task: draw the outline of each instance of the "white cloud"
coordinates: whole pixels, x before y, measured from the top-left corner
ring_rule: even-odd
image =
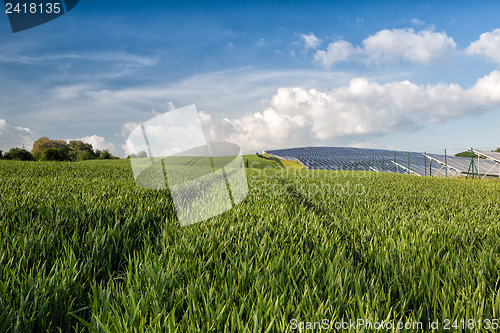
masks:
[[[74,140],[80,140],[86,143],[87,143],[91,144],[94,150],[94,151],[98,149],[102,151],[107,149],[110,153],[115,154],[117,153],[114,144],[110,142],[107,142],[105,138],[101,136],[95,135],[79,138]],[[71,141],[68,138],[67,142]]]
[[[72,96],[85,96],[71,101],[75,108],[70,110],[88,116],[88,110],[97,110],[91,117],[93,123],[96,116],[113,116],[114,121],[121,123],[118,130],[125,138],[140,122],[152,119],[151,106],[161,113],[176,106],[167,102],[175,96],[175,104],[181,106],[196,103],[208,140],[225,140],[238,144],[248,152],[267,148],[313,144],[331,145],[335,142],[367,142],[377,136],[398,131],[411,131],[426,125],[485,111],[500,105],[500,72],[493,72],[477,81],[473,87],[465,89],[455,84],[420,85],[404,80],[395,80],[382,84],[365,77],[350,79],[348,75],[321,71],[260,72],[250,71],[232,71],[199,75],[165,87],[143,87],[118,90],[88,90],[84,86],[80,92],[72,92]],[[60,117],[70,116],[60,97],[58,105],[38,105],[51,112],[61,109]],[[316,91],[300,87],[317,87]],[[115,147],[121,148],[120,143],[115,141]],[[330,89],[333,81],[337,88]]]
[[[372,63],[395,62],[401,60],[406,60],[415,63],[420,63],[425,64],[437,59],[444,59],[448,57],[455,51],[456,45],[453,39],[449,37],[444,33],[429,31],[422,31],[416,32],[412,29],[395,29],[393,30],[382,30],[364,40],[363,45],[368,57],[366,62]]]
[[[315,61],[320,63],[326,68],[330,68],[334,64],[339,62],[343,62],[353,60],[363,54],[363,50],[358,47],[354,47],[351,43],[344,41],[338,41],[328,45],[327,51],[319,50],[316,52],[314,57]]]
[[[167,101],[169,102],[166,102],[166,105],[167,111],[172,111],[176,109],[176,108],[175,104],[171,101]]]
[[[209,140],[225,140],[238,144],[248,152],[274,147],[301,146],[312,144],[331,145],[340,142],[356,143],[370,141],[375,137],[386,133],[413,130],[425,125],[488,110],[500,104],[500,72],[493,72],[477,81],[473,87],[465,89],[455,84],[418,85],[408,81],[384,77],[385,85],[366,77],[351,79],[350,74],[321,71],[258,71],[245,69],[241,70],[201,74],[162,86],[146,86],[116,89],[105,89],[101,86],[72,86],[66,91],[59,89],[48,94],[49,98],[40,102],[30,115],[42,123],[53,122],[72,124],[69,120],[80,119],[73,129],[92,128],[104,123],[109,128],[116,127],[115,133],[122,133],[113,139],[114,147],[120,150],[120,155],[124,156],[120,149],[124,139],[137,125],[154,117],[151,111],[153,107],[161,113],[177,106],[181,107],[194,103],[201,112],[200,116]],[[108,141],[102,139],[90,142],[98,147],[113,149]],[[315,91],[300,87],[316,87]]]
[[[470,89],[470,93],[477,101],[477,102],[486,107],[494,107],[500,105],[500,71],[494,71],[489,74],[477,80],[477,83]]]
[[[481,34],[479,40],[472,42],[465,50],[465,54],[470,55],[480,55],[485,57],[495,62],[500,62],[500,28],[489,32]]]
[[[363,47],[354,46],[350,43],[345,41],[338,41],[330,44],[326,51],[318,50],[315,55],[315,61],[319,62],[323,67],[328,68],[337,63],[343,61],[354,60],[361,61],[368,65],[377,64],[388,64],[403,61],[407,61],[414,63],[426,64],[436,60],[443,60],[448,58],[455,52],[456,44],[452,38],[447,36],[445,32],[436,32],[429,30],[416,31],[410,28],[408,29],[401,29],[383,30],[365,39],[362,43]]]
[[[300,35],[304,42],[306,50],[309,49],[315,49],[321,44],[322,40],[318,38],[312,33],[311,33],[307,35],[306,34],[302,34]]]
[[[329,91],[319,91],[314,89],[294,88],[280,88],[270,101],[268,107],[262,112],[249,113],[237,118],[217,120],[209,116],[204,123],[211,131],[224,134],[226,140],[241,145],[245,151],[260,150],[264,148],[330,144],[335,141],[349,139],[352,143],[369,142],[376,136],[401,131],[411,131],[428,124],[442,122],[455,118],[481,113],[500,106],[500,91],[497,87],[500,82],[500,72],[496,71],[476,81],[478,82],[472,87],[466,90],[455,84],[418,85],[408,81],[395,81],[383,84],[371,81],[363,77],[352,79],[349,84]]]
[[[34,140],[34,137],[32,132],[29,128],[25,128],[8,124],[6,120],[0,118],[0,150],[7,152],[10,148],[14,148],[18,147],[21,148],[24,144],[25,149],[31,151]]]
[[[121,134],[123,137],[127,137],[134,129],[141,125],[141,123],[139,122],[127,122],[129,123],[125,123],[122,127]]]

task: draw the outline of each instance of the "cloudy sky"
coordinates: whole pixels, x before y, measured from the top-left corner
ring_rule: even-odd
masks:
[[[32,142],[43,135],[53,139],[83,139],[99,149],[107,149],[120,156],[126,156],[123,146],[130,132],[139,124],[170,110],[195,104],[209,140],[237,142],[248,154],[266,149],[316,145],[382,148],[434,152],[465,150],[469,148],[496,149],[500,144],[500,2],[416,1],[319,1],[315,2],[283,1],[242,2],[228,1],[108,1],[82,0],[73,10],[58,19],[25,31],[12,33],[7,16],[3,11],[0,18],[0,150],[23,146],[31,148]]]

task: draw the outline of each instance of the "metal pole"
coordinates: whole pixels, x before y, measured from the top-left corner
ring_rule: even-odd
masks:
[[[424,152],[424,157],[423,155],[424,159],[424,163],[425,167],[424,176],[426,176],[427,170],[427,165],[426,160],[427,160],[426,156],[426,152]]]
[[[474,169],[476,169],[477,171],[478,177],[479,179],[479,175],[478,171],[474,163],[474,157],[473,148],[471,148],[470,151],[471,161],[467,175],[467,180],[472,170],[472,179],[476,178],[475,177],[475,174]]]
[[[396,153],[394,153],[394,171],[396,174],[396,167],[397,169],[396,160]]]
[[[447,161],[447,151],[445,148],[445,177],[447,177],[447,168],[448,170]]]
[[[411,174],[410,161],[410,154],[408,151],[408,174]]]
[[[474,170],[473,169],[472,167],[474,162],[473,159],[473,152],[471,148],[470,154],[471,158],[471,162],[469,166],[469,171],[467,176],[469,176],[470,172],[470,170]],[[474,179],[474,174],[472,174],[472,178]]]

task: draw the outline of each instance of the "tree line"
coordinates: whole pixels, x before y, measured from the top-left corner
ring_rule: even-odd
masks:
[[[471,152],[469,151],[463,151],[465,152],[461,152],[454,155],[457,157],[463,157],[470,158],[471,156]],[[497,150],[492,150],[492,152],[499,152],[500,154],[500,148],[495,149]],[[474,153],[472,156],[473,158],[477,159],[478,155]],[[484,159],[486,158],[482,156],[479,156],[479,158]]]
[[[46,137],[41,137],[33,143],[32,151],[29,151],[23,148],[11,148],[5,155],[0,149],[0,159],[30,161],[79,161],[97,159],[120,159],[112,154],[107,149],[103,150],[96,149],[94,152],[93,146],[80,140],[72,140],[68,142],[61,140],[52,140]]]

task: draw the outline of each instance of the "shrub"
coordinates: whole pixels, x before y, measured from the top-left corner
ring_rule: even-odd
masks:
[[[68,161],[70,160],[68,154],[66,154],[66,152],[61,149],[57,148],[48,148],[44,150],[43,149],[40,160],[43,161]]]
[[[24,149],[20,148],[11,148],[4,158],[7,159],[12,160],[29,161],[33,161],[34,159],[32,154],[28,151]]]

